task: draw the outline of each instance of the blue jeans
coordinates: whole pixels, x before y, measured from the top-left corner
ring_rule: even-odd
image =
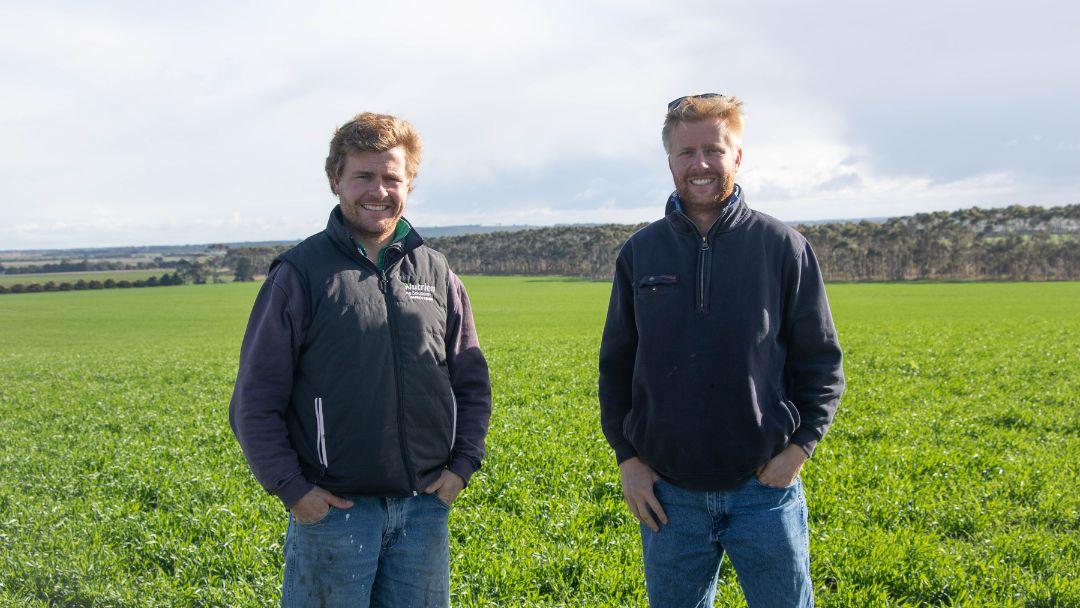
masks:
[[[285,563],[282,596],[282,608],[355,606],[360,607],[445,607],[449,605],[449,586],[448,507],[434,494],[420,494],[414,497],[398,498],[368,497],[347,497],[355,503],[349,510],[331,509],[324,518],[309,524],[299,523],[290,515],[285,544]]]
[[[778,489],[765,486],[754,477],[731,491],[695,491],[683,489],[662,480],[655,482],[654,491],[670,522],[654,533],[642,524],[641,530],[647,591],[652,608],[713,607],[721,558],[727,551],[749,607],[812,607],[813,599],[809,568],[809,542],[806,505],[800,478],[787,488]]]

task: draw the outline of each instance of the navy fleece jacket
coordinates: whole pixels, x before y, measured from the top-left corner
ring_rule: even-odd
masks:
[[[832,421],[844,387],[840,349],[818,264],[809,243],[796,231],[776,219],[749,209],[737,187],[713,227],[704,236],[678,207],[677,194],[669,199],[666,217],[634,233],[619,253],[599,359],[599,393],[602,429],[619,462],[637,456],[671,483],[694,490],[732,489],[792,442],[811,455]]]

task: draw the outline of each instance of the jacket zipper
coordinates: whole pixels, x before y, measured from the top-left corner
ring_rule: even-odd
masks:
[[[707,253],[710,249],[707,236],[702,236],[701,245],[699,250],[698,271],[698,292],[697,313],[706,313],[705,277],[706,259]]]
[[[399,444],[406,472],[409,479],[409,487],[413,496],[417,495],[414,470],[407,451],[406,428],[404,418],[404,407],[402,401],[401,372],[398,351],[395,336],[394,310],[385,269],[379,271],[379,287],[383,294],[387,310],[388,325],[391,336],[391,347],[393,358],[398,410],[397,414],[398,424]]]
[[[705,235],[701,234],[696,225],[686,214],[681,211],[677,211],[693,229],[695,234],[701,239],[701,245],[699,249],[698,262],[698,273],[696,305],[696,312],[700,314],[705,314],[708,310],[708,303],[706,293],[707,289],[706,280],[706,266],[707,258],[711,249],[708,240],[709,235],[719,222],[720,218],[718,217]]]

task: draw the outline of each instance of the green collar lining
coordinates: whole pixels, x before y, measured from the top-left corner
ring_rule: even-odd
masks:
[[[391,242],[382,248],[379,252],[377,260],[377,267],[379,271],[383,270],[384,258],[387,248],[391,245],[401,241],[407,236],[412,229],[411,224],[403,217],[397,221],[395,228],[394,236]],[[368,257],[366,250],[361,242],[355,241],[360,252],[364,257]]]

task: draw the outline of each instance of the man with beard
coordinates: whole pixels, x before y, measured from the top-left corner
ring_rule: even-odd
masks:
[[[648,596],[653,607],[712,606],[722,556],[728,553],[749,606],[812,606],[807,511],[799,471],[829,427],[844,387],[840,350],[819,268],[810,245],[801,235],[778,220],[748,208],[735,177],[742,161],[742,102],[731,96],[704,94],[678,98],[669,105],[662,136],[676,190],[667,200],[666,217],[634,233],[619,253],[600,353],[599,393],[602,428],[619,462],[624,498],[640,524]]]
[[[392,116],[362,113],[336,131],[324,169],[338,201],[324,229],[276,258],[253,307],[244,340],[229,417],[255,478],[290,511],[286,539],[282,606],[447,606],[449,602],[448,510],[482,460],[491,409],[488,367],[480,351],[466,291],[441,254],[427,247],[403,215],[419,166],[420,139],[410,124]]]

